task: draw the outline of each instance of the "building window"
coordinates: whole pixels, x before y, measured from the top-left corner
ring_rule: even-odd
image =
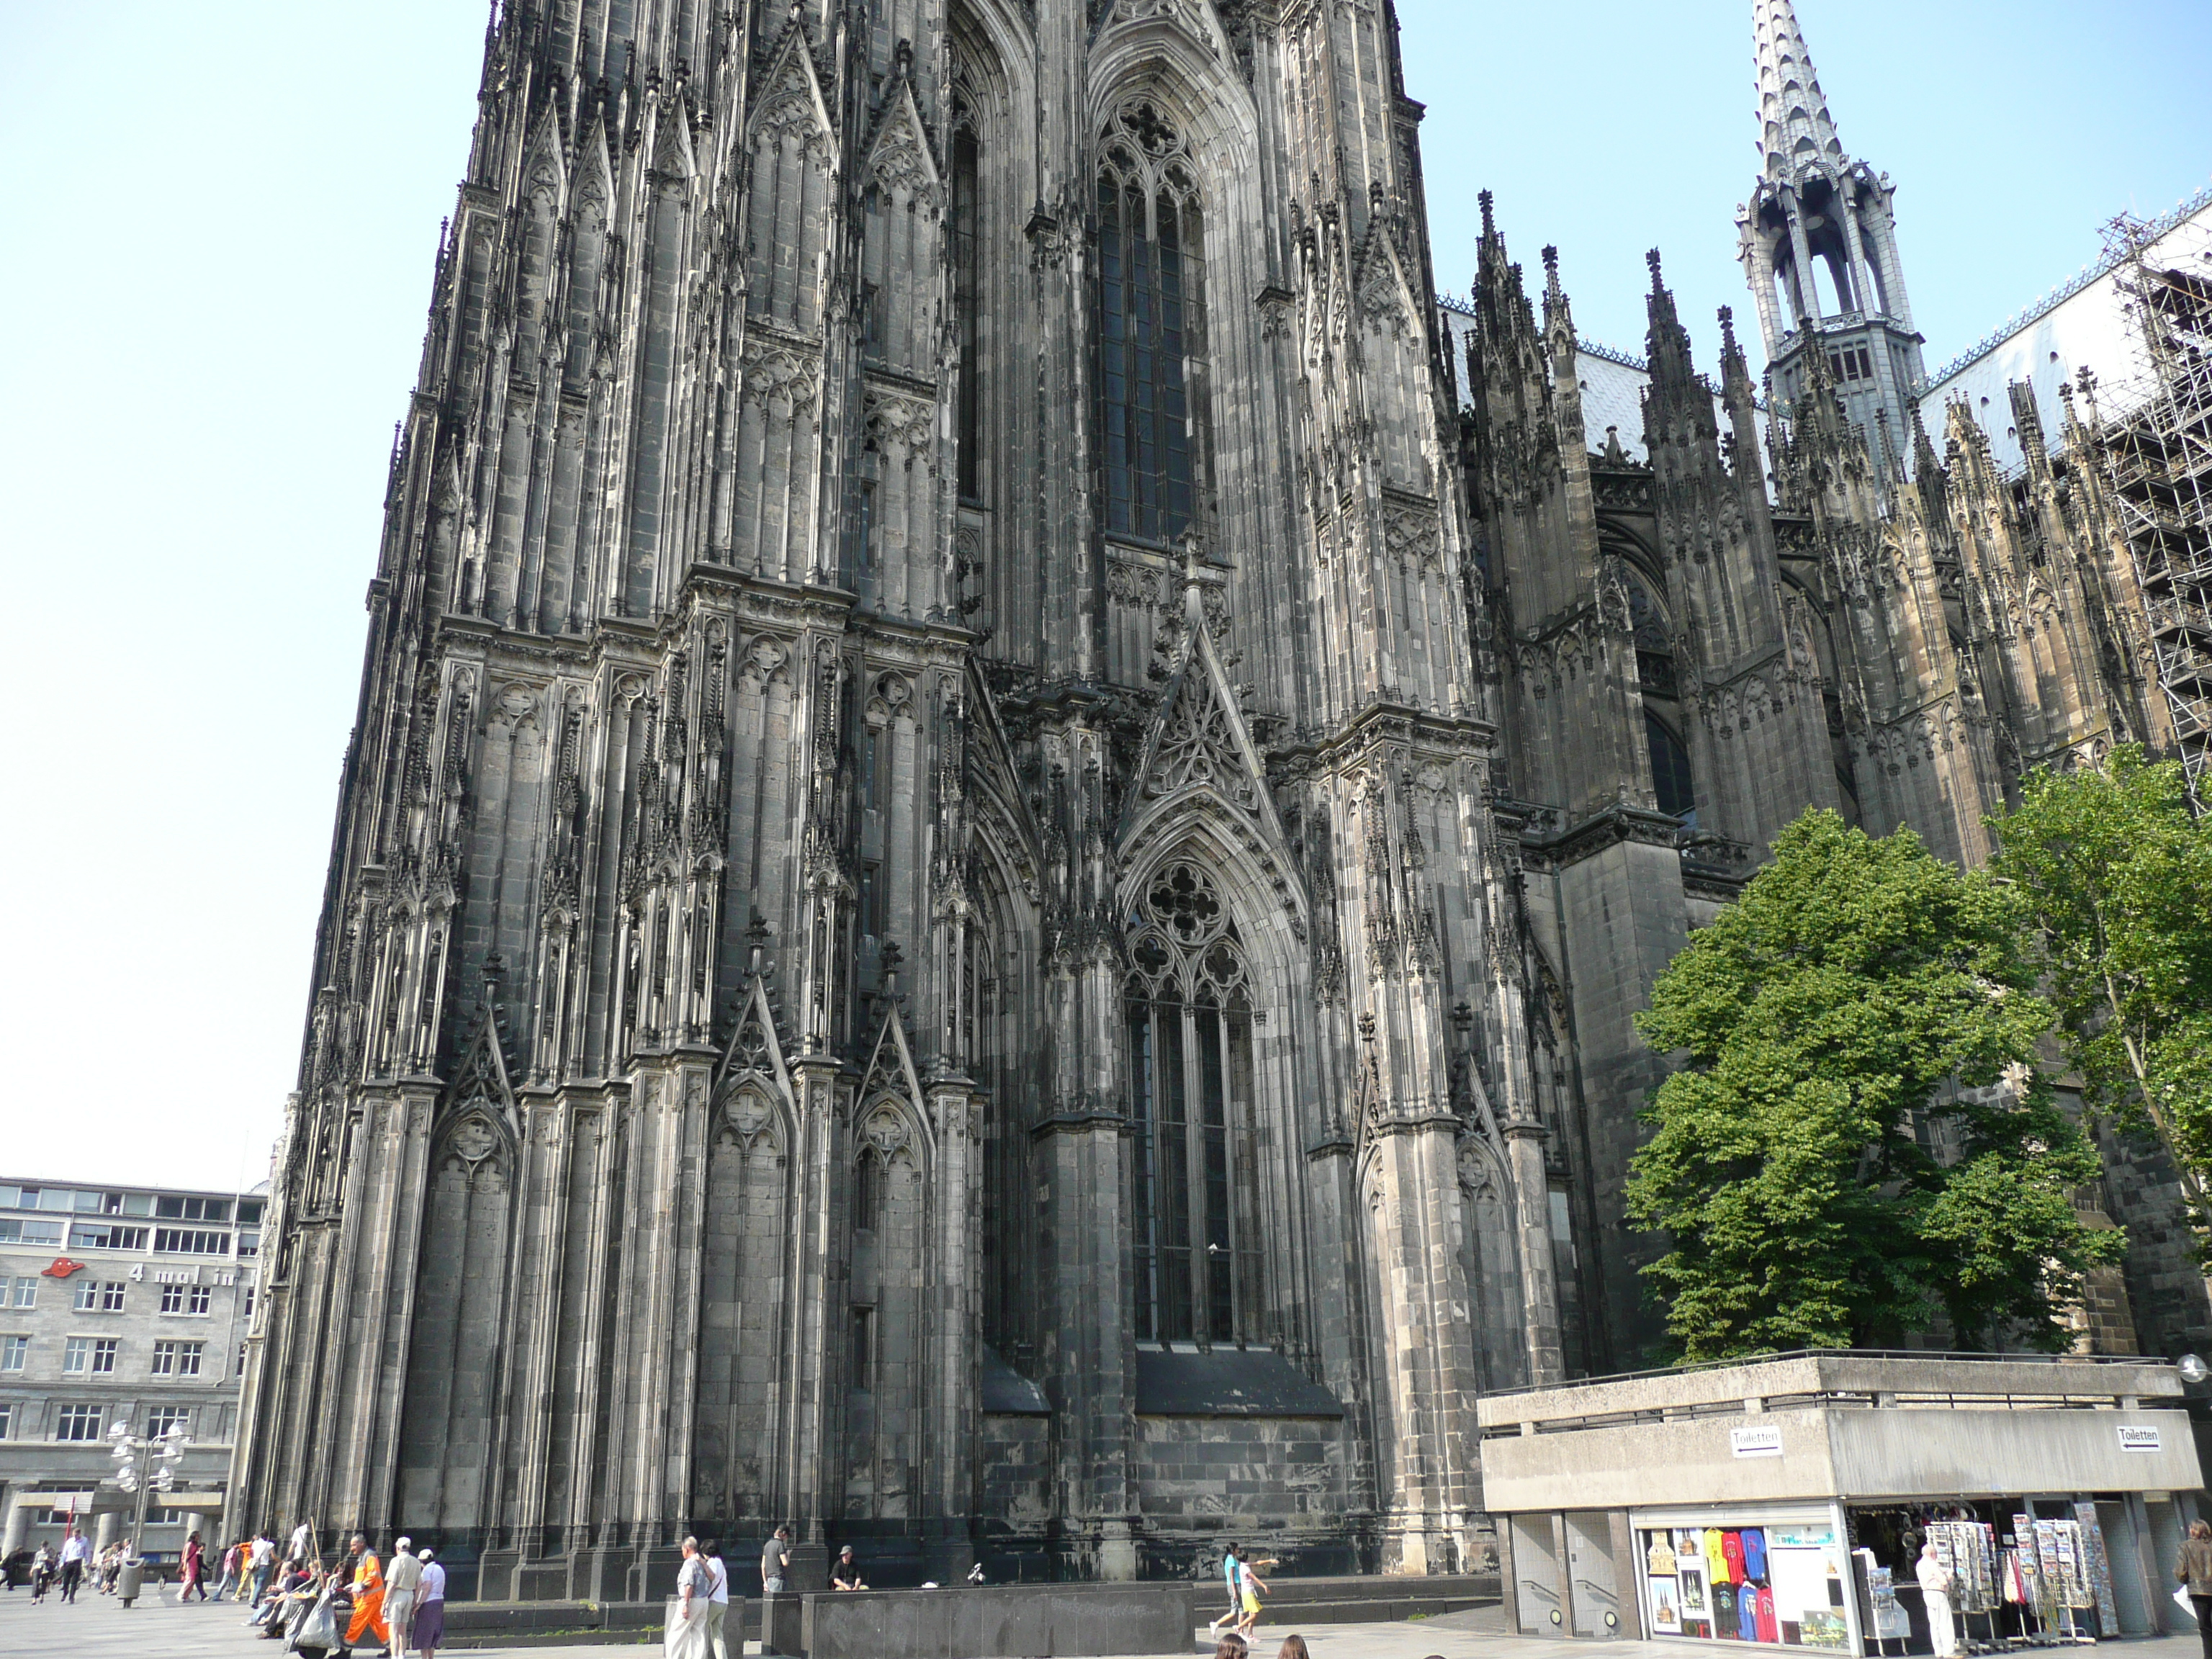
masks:
[[[237,1235],[235,1251],[237,1258],[242,1260],[258,1257],[260,1238],[258,1231],[244,1231]]]
[[[873,1149],[863,1150],[855,1167],[854,1221],[854,1229],[872,1231],[878,1224],[884,1176],[881,1159]]]
[[[100,1439],[102,1408],[95,1404],[65,1405],[61,1408],[57,1420],[55,1439],[66,1442],[90,1442]]]
[[[867,1391],[872,1388],[875,1356],[875,1309],[866,1306],[854,1306],[851,1310],[851,1388]]]
[[[37,1299],[38,1280],[35,1275],[13,1278],[9,1284],[8,1305],[19,1309],[34,1308]]]
[[[150,1231],[146,1227],[104,1223],[95,1224],[78,1223],[70,1229],[70,1249],[143,1251],[147,1248]]]
[[[164,1196],[158,1199],[155,1212],[159,1218],[228,1223],[231,1218],[231,1200],[227,1199],[174,1196]]]
[[[1253,1044],[1255,1013],[1239,934],[1204,873],[1190,864],[1176,862],[1154,878],[1143,901],[1125,1003],[1133,1139],[1132,1216],[1135,1334],[1139,1340],[1236,1340],[1256,1324],[1258,1291]]]
[[[154,1229],[153,1249],[155,1254],[186,1254],[226,1255],[229,1253],[229,1235],[224,1232],[189,1229],[160,1228]]]
[[[123,1281],[107,1281],[101,1285],[100,1310],[104,1312],[121,1312],[125,1310],[126,1285]]]
[[[18,1334],[0,1336],[0,1371],[20,1372],[25,1369],[29,1343],[28,1336]]]
[[[0,1217],[0,1243],[20,1243],[46,1246],[60,1246],[63,1241],[64,1230],[63,1223],[24,1220],[15,1218]]]
[[[185,1286],[179,1284],[162,1285],[160,1294],[160,1311],[164,1314],[178,1314],[184,1311]]]
[[[164,1437],[173,1426],[184,1425],[189,1433],[189,1408],[179,1406],[149,1407],[147,1418],[146,1436],[150,1438]]]
[[[11,1437],[14,1423],[15,1406],[10,1402],[0,1402],[0,1441],[4,1441]]]
[[[97,1281],[85,1280],[78,1283],[74,1288],[72,1306],[75,1311],[90,1311],[97,1310],[100,1285]]]
[[[253,1315],[257,1301],[258,1284],[250,1281],[244,1287],[242,1317],[250,1322]]]
[[[1122,112],[1106,133],[1097,191],[1099,293],[1096,331],[1105,525],[1109,532],[1155,542],[1175,541],[1194,518],[1194,457],[1200,414],[1191,392],[1203,366],[1203,235],[1199,193],[1179,136],[1151,105],[1140,103]]]
[[[1645,714],[1648,743],[1658,811],[1694,823],[1695,799],[1687,749],[1678,736],[1647,708]]]
[[[156,1376],[196,1376],[201,1375],[204,1344],[199,1342],[164,1340],[154,1343],[151,1372]]]
[[[123,1282],[111,1281],[103,1282],[87,1279],[79,1283],[75,1287],[73,1305],[76,1311],[121,1312],[124,1309],[125,1285]]]
[[[239,1224],[244,1226],[259,1225],[264,1217],[266,1200],[259,1199],[245,1199],[239,1201],[236,1220]]]
[[[197,1316],[206,1316],[210,1312],[212,1287],[208,1285],[194,1285],[187,1288],[186,1313]]]
[[[66,1339],[63,1370],[65,1374],[113,1375],[119,1346],[118,1339],[71,1336]]]
[[[970,501],[980,497],[980,353],[978,349],[979,266],[977,231],[979,152],[974,132],[963,127],[954,135],[951,185],[951,229],[955,311],[959,354],[959,380],[957,399],[957,486],[960,497]]]

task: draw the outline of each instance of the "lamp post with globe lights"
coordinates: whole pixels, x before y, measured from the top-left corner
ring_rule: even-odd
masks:
[[[181,1461],[190,1443],[181,1421],[173,1422],[158,1437],[133,1437],[126,1422],[118,1419],[107,1431],[117,1468],[112,1480],[124,1493],[136,1497],[129,1554],[134,1561],[141,1557],[141,1542],[151,1493],[173,1491],[176,1482],[176,1465]]]

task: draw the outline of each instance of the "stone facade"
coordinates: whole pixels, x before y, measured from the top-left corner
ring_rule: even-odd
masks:
[[[397,447],[300,1077],[278,1165],[276,1237],[236,1474],[246,1513],[434,1537],[489,1595],[642,1596],[649,1553],[688,1528],[741,1539],[793,1522],[803,1578],[852,1540],[884,1584],[965,1570],[1114,1577],[1196,1571],[1229,1536],[1320,1571],[1459,1571],[1488,1559],[1471,1404],[1479,1393],[1633,1359],[1644,1322],[1618,1194],[1658,1060],[1632,1030],[1654,972],[1805,804],[1841,805],[1971,858],[2008,768],[2156,729],[2144,703],[2118,543],[2098,539],[2091,492],[2051,471],[2024,496],[1984,466],[1968,422],[1909,490],[1872,459],[1812,356],[1766,491],[1752,382],[1730,339],[1718,416],[1655,270],[1647,465],[1585,442],[1568,301],[1548,270],[1540,327],[1492,226],[1472,319],[1433,307],[1416,131],[1389,9],[1366,0],[817,0],[716,12],[674,0],[511,5],[492,28],[467,178],[440,251],[420,380]]]
[[[1553,1375],[1560,1363],[1543,1158],[1559,1092],[1519,1042],[1534,951],[1492,785],[1501,749],[1470,644],[1457,453],[1394,20],[1373,4],[935,3],[704,7],[511,6],[492,32],[466,181],[440,252],[419,385],[397,447],[301,1078],[282,1155],[279,1236],[240,1479],[253,1510],[413,1530],[483,1560],[483,1593],[641,1594],[643,1553],[687,1526],[740,1535],[789,1517],[806,1551],[863,1540],[878,1579],[957,1574],[974,1551],[1082,1576],[1184,1571],[1229,1529],[1334,1565],[1453,1571],[1483,1557],[1468,1403],[1477,1387]],[[1045,1417],[983,1410],[987,1366],[1036,1389]]]

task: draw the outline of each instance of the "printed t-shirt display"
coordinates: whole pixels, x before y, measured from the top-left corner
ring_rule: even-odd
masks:
[[[1735,1583],[1734,1578],[1729,1569],[1722,1534],[1719,1529],[1706,1529],[1703,1535],[1703,1550],[1705,1559],[1710,1582],[1715,1585]]]
[[[1649,1571],[1644,1581],[1648,1626],[1654,1634],[1782,1646],[1841,1649],[1849,1644],[1842,1548],[1832,1524],[1810,1520],[1805,1523],[1729,1528],[1642,1529],[1637,1541]],[[1659,1570],[1670,1558],[1675,1569],[1671,1576]]]
[[[1750,1581],[1746,1571],[1746,1556],[1741,1533],[1731,1530],[1723,1532],[1723,1556],[1729,1568],[1729,1576],[1732,1583],[1741,1584]]]

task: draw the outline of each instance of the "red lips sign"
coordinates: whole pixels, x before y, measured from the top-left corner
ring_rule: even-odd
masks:
[[[50,1276],[63,1279],[84,1268],[87,1264],[70,1260],[64,1256],[57,1258],[50,1266],[41,1271],[41,1276]]]

